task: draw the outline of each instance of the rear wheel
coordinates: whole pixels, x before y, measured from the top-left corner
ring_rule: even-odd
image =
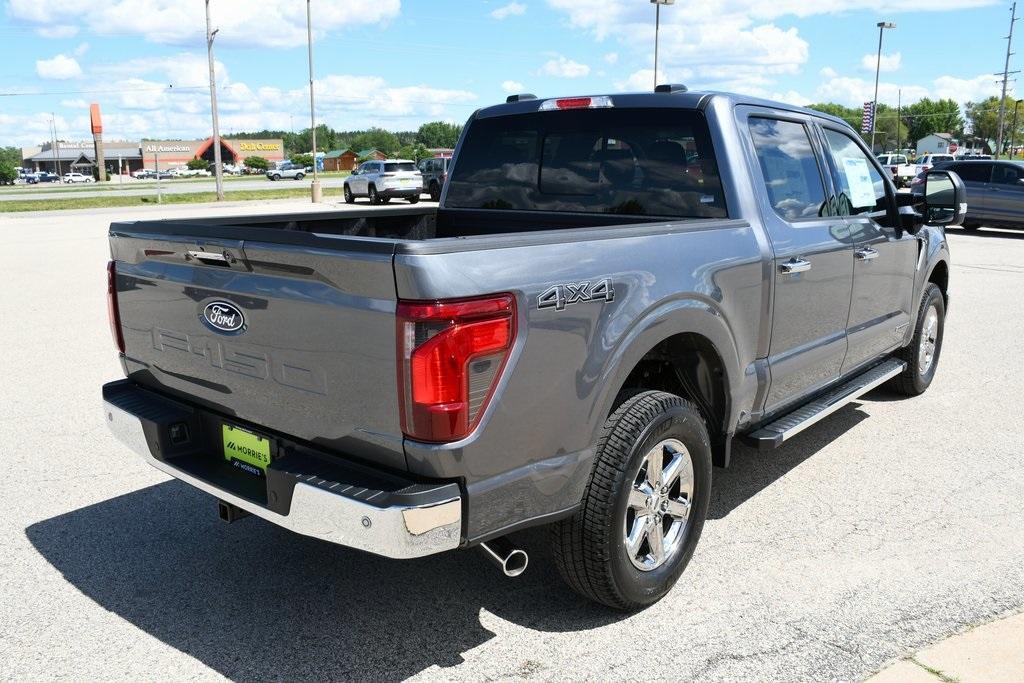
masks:
[[[349,185],[345,184],[343,188],[344,201],[349,204],[353,204],[355,202],[355,198],[353,194]]]
[[[419,202],[420,200],[420,196],[418,195],[412,195],[407,198],[408,202],[411,204],[415,204]]]
[[[711,450],[706,426],[695,405],[677,396],[659,391],[643,391],[624,402],[608,419],[598,443],[594,467],[580,509],[570,518],[553,524],[552,533],[555,560],[562,577],[577,593],[613,608],[628,610],[649,606],[664,596],[675,584],[695,550],[709,506],[711,479]]]
[[[380,198],[374,185],[370,184],[368,188],[368,197],[371,204],[376,205],[380,203]]]
[[[302,173],[297,173],[294,179],[297,181],[301,181],[304,177],[304,174]]]
[[[940,289],[933,283],[928,283],[923,294],[916,324],[914,336],[910,345],[900,350],[896,355],[907,363],[907,367],[902,373],[891,380],[890,387],[898,393],[908,396],[916,396],[924,393],[933,381],[937,368],[943,340],[945,309],[943,296]]]
[[[432,201],[439,201],[441,191],[439,183],[434,181],[430,183],[429,190],[429,196]]]
[[[975,223],[965,223],[961,226],[964,231],[973,232],[977,231],[980,227],[980,225]]]

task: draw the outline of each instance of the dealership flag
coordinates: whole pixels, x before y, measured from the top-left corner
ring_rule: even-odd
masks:
[[[869,133],[873,127],[874,111],[873,102],[865,102],[863,105],[861,133]]]

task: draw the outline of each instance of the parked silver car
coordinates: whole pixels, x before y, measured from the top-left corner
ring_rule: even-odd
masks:
[[[381,161],[375,160],[364,162],[344,181],[344,198],[347,203],[354,203],[356,197],[368,196],[371,204],[387,203],[391,198],[403,198],[414,204],[419,201],[422,190],[422,175],[416,168],[415,161],[404,159],[388,159]]]

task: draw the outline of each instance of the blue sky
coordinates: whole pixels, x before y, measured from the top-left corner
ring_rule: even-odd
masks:
[[[508,92],[528,91],[543,96],[649,89],[653,81],[653,5],[641,0],[313,0],[318,119],[342,130],[378,125],[394,130],[413,129],[428,120],[464,121],[475,108],[503,100]],[[1010,3],[987,0],[703,0],[679,0],[662,11],[659,81],[749,93],[799,103],[833,101],[855,106],[872,97],[878,20],[896,21],[897,29],[886,32],[880,100],[894,104],[900,88],[906,103],[928,96],[973,101],[998,92],[997,76],[1003,62]],[[209,102],[202,0],[5,0],[0,21],[5,58],[0,65],[0,93],[17,95],[0,97],[0,144],[29,145],[47,139],[51,111],[64,140],[88,137],[88,103],[99,102],[104,114],[106,140],[209,135]],[[210,0],[213,25],[220,29],[215,43],[222,132],[267,128],[302,129],[309,121],[304,0]]]

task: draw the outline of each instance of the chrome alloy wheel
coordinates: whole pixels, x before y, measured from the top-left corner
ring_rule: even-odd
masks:
[[[922,375],[926,375],[934,362],[939,326],[938,312],[936,306],[931,306],[928,310],[921,330],[918,354],[918,372]]]
[[[644,456],[630,490],[624,523],[624,543],[627,555],[634,566],[641,571],[651,571],[661,566],[678,552],[684,541],[693,493],[694,475],[692,459],[686,447],[677,439],[667,439],[658,443]]]

